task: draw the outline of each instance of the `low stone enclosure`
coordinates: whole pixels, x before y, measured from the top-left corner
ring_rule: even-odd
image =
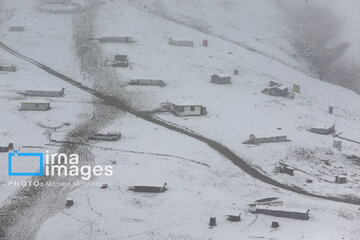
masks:
[[[133,85],[150,86],[154,86],[165,87],[166,85],[164,81],[163,80],[147,79],[132,79],[129,83],[129,85]]]
[[[283,135],[279,136],[267,137],[256,138],[254,134],[252,134],[249,136],[249,140],[243,142],[243,144],[253,144],[258,145],[264,143],[269,143],[282,142],[286,142],[291,141],[287,139],[287,136]]]
[[[99,37],[99,42],[104,43],[133,43],[135,42],[132,37],[126,36],[104,36],[100,38]]]
[[[295,218],[293,219],[308,220],[309,218],[309,209],[293,209],[276,207],[258,206],[255,204],[249,204],[249,212],[256,214],[261,214],[274,216],[278,217]]]

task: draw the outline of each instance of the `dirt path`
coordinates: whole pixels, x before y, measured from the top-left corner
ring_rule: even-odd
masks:
[[[21,58],[32,63],[47,72],[95,96],[104,100],[104,104],[111,105],[147,121],[164,127],[168,129],[191,137],[205,143],[212,148],[231,161],[245,172],[254,178],[276,187],[296,193],[311,197],[327,200],[338,202],[360,205],[360,199],[350,198],[345,198],[333,196],[325,196],[308,192],[295,186],[290,186],[279,182],[259,172],[248,164],[228,148],[217,141],[207,138],[195,132],[171,123],[170,122],[166,122],[159,118],[150,114],[135,110],[124,100],[115,96],[109,96],[105,93],[90,88],[44,65],[13,50],[5,45],[4,43],[0,42],[0,47],[17,57]]]

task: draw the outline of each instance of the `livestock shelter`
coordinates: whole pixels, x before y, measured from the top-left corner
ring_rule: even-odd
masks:
[[[128,37],[114,36],[105,36],[101,38],[98,40],[102,43],[134,43],[134,41],[132,37]]]
[[[205,115],[207,114],[206,107],[204,107],[201,105],[176,105],[172,103],[170,103],[169,106],[170,110],[177,116],[198,116]]]
[[[164,81],[163,80],[147,79],[133,79],[128,83],[131,85],[135,85],[152,86],[157,86],[164,87],[166,85]]]
[[[250,204],[249,212],[256,214],[261,214],[274,216],[278,217],[295,218],[293,219],[308,220],[309,218],[309,209],[292,209],[288,208],[270,207],[266,207],[260,206],[262,207],[257,207],[256,204]]]
[[[346,176],[335,176],[335,182],[339,184],[347,183],[347,181]]]
[[[278,96],[285,97],[289,96],[289,94],[288,87],[280,85],[277,85],[269,88],[265,88],[262,92],[263,93],[272,96]]]
[[[28,96],[39,97],[60,97],[64,95],[64,88],[63,88],[59,91],[50,91],[32,90],[26,90],[24,93],[24,95]]]
[[[325,124],[318,124],[320,125],[316,125],[312,127],[311,127],[310,131],[314,133],[326,135],[328,135],[335,132],[335,125],[330,126]]]
[[[135,192],[139,192],[154,193],[161,193],[166,191],[167,189],[167,184],[166,181],[162,187],[154,186],[131,186],[127,189]]]
[[[28,100],[21,102],[21,106],[20,110],[25,111],[46,111],[50,109],[50,102],[46,100],[31,99],[33,100]]]
[[[192,47],[194,46],[194,42],[193,41],[183,40],[175,40],[171,38],[169,38],[168,43],[171,45],[175,46],[179,46]]]
[[[291,140],[288,140],[286,135],[275,136],[271,137],[266,137],[256,138],[254,134],[250,134],[252,135],[249,135],[249,140],[245,141],[244,144],[253,144],[258,145],[262,143],[267,143],[282,142],[286,142]]]
[[[220,84],[231,84],[231,77],[226,75],[219,74],[215,74],[211,76],[211,83]]]
[[[9,72],[15,72],[17,70],[16,66],[12,65],[0,65],[0,71]]]

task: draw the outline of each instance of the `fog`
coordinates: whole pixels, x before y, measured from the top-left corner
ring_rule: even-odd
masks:
[[[360,93],[360,63],[359,59],[360,55],[359,47],[360,43],[360,35],[358,31],[358,25],[360,22],[360,1],[356,0],[337,1],[329,0],[318,0],[290,1],[280,0],[278,3],[280,8],[286,13],[287,19],[287,23],[293,31],[289,40],[297,52],[297,57],[304,61],[313,76],[325,81],[340,85]]]

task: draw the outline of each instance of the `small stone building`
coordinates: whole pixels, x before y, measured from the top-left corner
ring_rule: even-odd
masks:
[[[157,86],[164,87],[166,85],[164,81],[162,80],[146,79],[132,79],[129,84],[131,85],[135,85],[152,86]]]
[[[132,37],[128,37],[114,36],[105,36],[99,39],[99,41],[103,43],[133,43],[134,41]]]
[[[170,103],[169,106],[170,110],[177,116],[198,116],[205,115],[207,114],[206,107],[204,107],[201,105],[176,105],[172,103]]]
[[[226,76],[221,74],[215,74],[211,76],[211,83],[220,84],[231,84],[231,78],[230,76]]]
[[[346,176],[335,176],[335,182],[339,184],[347,183],[347,181]]]
[[[59,91],[49,91],[31,90],[26,90],[24,93],[24,95],[28,96],[41,97],[60,97],[64,95],[64,88],[63,88]]]
[[[127,55],[115,55],[114,60],[110,65],[116,67],[128,67],[129,64]]]
[[[183,40],[175,40],[171,38],[169,38],[168,42],[170,45],[179,46],[192,47],[194,46],[194,42],[193,41]]]
[[[334,132],[335,132],[335,125],[330,126],[323,124],[325,125],[320,124],[322,125],[316,125],[312,127],[311,127],[310,131],[314,133],[326,135],[330,134]]]
[[[20,110],[25,111],[46,111],[50,109],[50,102],[46,100],[31,99],[33,100],[28,100],[21,102],[21,106]]]
[[[281,173],[285,173],[291,176],[294,176],[294,168],[284,165],[283,165],[281,166],[280,167],[279,172]]]
[[[285,97],[289,96],[289,94],[288,87],[282,86],[283,85],[279,85],[268,88],[266,88],[261,92],[263,93],[272,96],[278,96]]]
[[[167,189],[167,183],[165,183],[162,187],[158,186],[131,186],[127,189],[135,192],[139,192],[154,193],[161,193],[166,191]]]

